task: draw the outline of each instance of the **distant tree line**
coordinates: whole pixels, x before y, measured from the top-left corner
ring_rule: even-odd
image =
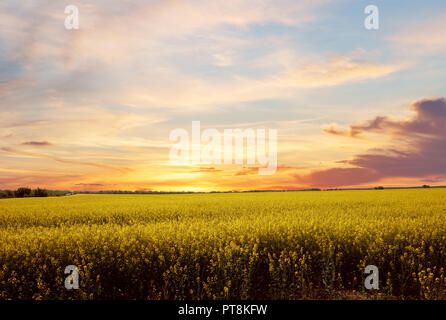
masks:
[[[0,190],[0,198],[14,198],[37,197],[61,196],[67,195],[72,193],[69,191],[51,190],[43,189],[39,188],[33,189],[26,187],[21,187],[16,190]]]
[[[77,191],[74,193],[81,194],[192,194],[215,193],[241,193],[264,192],[276,192],[299,191],[322,191],[318,188],[310,188],[312,189],[307,189],[285,190],[257,190],[235,191],[177,191],[162,191],[144,190],[146,191],[139,190],[135,191],[121,190],[112,190],[90,191]]]
[[[231,191],[211,191],[207,192],[193,191],[165,191],[143,190],[132,191],[124,190],[113,190],[91,191],[70,191],[50,190],[38,188],[34,189],[26,187],[21,187],[16,190],[0,190],[0,199],[5,198],[14,198],[37,197],[62,196],[78,194],[191,194],[214,193],[240,193],[263,192],[279,192],[302,191],[323,191],[319,188],[298,189],[282,190],[253,190],[239,191],[235,190]],[[382,186],[378,186],[373,188],[356,188],[346,189],[338,188],[324,189],[324,191],[353,190],[371,190],[369,189],[381,190],[386,189]],[[419,188],[421,187],[394,187],[388,189],[406,189]],[[430,185],[423,185],[421,188],[430,188]]]
[[[179,194],[200,193],[204,193],[202,192],[182,191],[175,192],[165,191],[143,191],[137,190],[139,191],[119,190],[102,190],[100,191],[77,191],[74,193],[79,194]]]

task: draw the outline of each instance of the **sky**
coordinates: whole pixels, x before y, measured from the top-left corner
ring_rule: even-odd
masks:
[[[300,0],[234,0],[194,1],[160,0],[156,1],[126,0],[69,1],[3,0],[0,4],[0,189],[13,189],[23,186],[70,190],[129,190],[190,191],[323,188],[438,185],[446,185],[446,60],[446,3],[442,0]],[[277,129],[277,169],[273,175],[259,175],[257,164],[173,164],[169,155],[174,142],[169,139],[171,132],[179,127],[191,133],[191,121],[200,121],[202,129]],[[369,30],[364,27],[365,9],[370,4],[379,8],[379,30]],[[66,5],[75,5],[79,10],[79,29],[67,30],[64,26]]]

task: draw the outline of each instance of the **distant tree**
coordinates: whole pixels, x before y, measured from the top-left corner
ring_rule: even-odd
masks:
[[[22,188],[18,188],[15,192],[15,197],[19,198],[28,197],[31,195],[32,190],[30,188],[24,187],[20,187]]]
[[[385,188],[382,186],[377,186],[379,187],[375,187],[375,190],[382,190]]]
[[[15,194],[14,195],[14,191],[10,190],[4,190],[3,192],[5,193],[7,198],[14,198]]]
[[[36,188],[38,189],[33,190],[32,195],[34,197],[48,197],[48,191],[44,189]]]
[[[428,185],[424,185],[421,187],[426,188],[430,188],[430,186]]]

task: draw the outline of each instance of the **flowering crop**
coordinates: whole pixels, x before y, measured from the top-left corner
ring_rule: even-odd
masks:
[[[446,292],[446,189],[407,189],[409,190],[306,192],[150,195],[80,195],[56,198],[32,198],[0,200],[0,299],[308,299],[358,298],[379,299],[384,298],[445,299]],[[379,290],[365,290],[364,285],[364,270],[367,265],[377,265],[380,274]],[[67,290],[64,286],[66,265],[78,266],[80,283],[78,290]]]

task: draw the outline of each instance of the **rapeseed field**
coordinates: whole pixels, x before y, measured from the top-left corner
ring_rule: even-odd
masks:
[[[372,299],[445,299],[446,293],[446,189],[281,192],[206,194],[126,195],[78,195],[54,198],[0,199],[0,299]],[[367,290],[364,286],[366,265],[376,265],[379,270],[379,289]],[[66,275],[63,271],[68,264],[79,268],[79,289],[67,290],[64,285]]]

